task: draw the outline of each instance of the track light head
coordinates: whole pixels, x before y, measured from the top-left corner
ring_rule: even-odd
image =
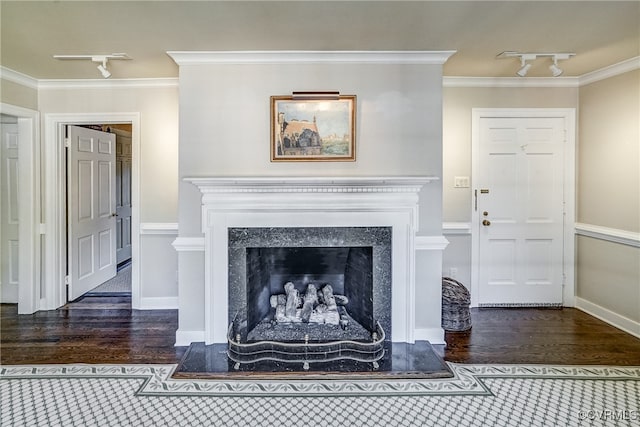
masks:
[[[521,77],[525,77],[532,65],[531,63],[525,63],[516,73],[517,75]]]
[[[521,77],[525,77],[527,74],[532,65],[532,63],[526,61],[532,61],[536,59],[536,55],[522,55],[520,56],[521,62],[521,67],[516,73],[517,75]]]
[[[553,57],[553,62],[549,67],[549,68],[552,73],[553,77],[557,77],[561,75],[564,71],[564,70],[558,67],[557,63],[558,59],[559,59],[557,55]]]
[[[563,74],[563,70],[556,65],[557,64],[553,64],[549,66],[550,71],[551,70],[553,77],[557,77]]]
[[[108,58],[105,56],[95,56],[91,58],[91,61],[95,63],[99,63],[98,67],[97,68],[105,79],[111,77],[111,73],[109,72],[107,68]]]
[[[99,64],[97,67],[97,69],[101,72],[102,76],[106,79],[112,76],[111,75],[111,74],[106,67],[106,64]]]

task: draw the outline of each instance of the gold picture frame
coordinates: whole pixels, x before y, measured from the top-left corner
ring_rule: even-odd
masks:
[[[313,96],[306,97],[284,96],[271,96],[271,162],[290,161],[355,161],[355,139],[356,95],[337,95],[333,97]]]

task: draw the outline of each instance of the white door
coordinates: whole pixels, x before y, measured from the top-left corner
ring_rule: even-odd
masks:
[[[115,130],[116,138],[116,242],[116,253],[117,265],[131,258],[131,227],[132,223],[131,218],[132,213],[131,194],[132,145],[130,132]]]
[[[477,209],[474,213],[477,217],[478,231],[478,305],[552,305],[561,304],[563,300],[563,228],[564,148],[566,137],[564,117],[503,117],[480,117],[479,122],[478,161],[477,181],[474,186],[477,193]]]
[[[68,125],[67,134],[69,143],[68,158],[68,221],[69,275],[69,300],[75,299],[116,275],[116,224],[115,201],[115,135],[94,130]]]
[[[0,238],[1,242],[0,253],[0,274],[1,286],[0,293],[1,297],[0,302],[5,303],[18,303],[19,277],[19,264],[18,260],[19,246],[19,214],[18,201],[19,197],[18,168],[18,123],[1,123],[2,145],[0,152],[1,163],[0,168],[0,205],[2,210],[0,214],[1,222]]]

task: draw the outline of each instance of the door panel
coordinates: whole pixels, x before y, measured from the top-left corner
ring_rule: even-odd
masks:
[[[68,126],[68,136],[70,145],[68,159],[68,194],[69,282],[69,299],[75,299],[116,275],[115,232],[116,225],[115,216],[115,135],[75,126]]]
[[[19,217],[18,146],[19,134],[18,125],[14,123],[1,123],[2,135],[0,153],[0,180],[1,184],[0,199],[0,228],[0,303],[18,303],[19,277]]]
[[[564,118],[488,118],[484,117],[479,122],[478,216],[479,232],[479,296],[478,301],[480,305],[523,304],[562,304],[563,271],[563,188]]]
[[[116,203],[117,223],[116,234],[117,248],[116,255],[118,264],[131,258],[131,216],[132,212],[131,193],[132,146],[130,134],[121,131],[116,132]]]

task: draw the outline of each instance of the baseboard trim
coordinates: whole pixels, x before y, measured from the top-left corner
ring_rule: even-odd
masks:
[[[595,317],[613,326],[638,338],[640,338],[640,322],[638,322],[618,314],[608,309],[576,296],[576,303],[575,307],[586,313]]]
[[[432,344],[446,344],[444,337],[445,337],[443,328],[416,328],[414,332],[414,339],[417,341],[428,341]]]
[[[178,297],[141,297],[139,309],[147,310],[170,309],[178,309]]]
[[[192,342],[204,342],[205,332],[196,330],[176,330],[176,340],[175,347],[189,346]]]

